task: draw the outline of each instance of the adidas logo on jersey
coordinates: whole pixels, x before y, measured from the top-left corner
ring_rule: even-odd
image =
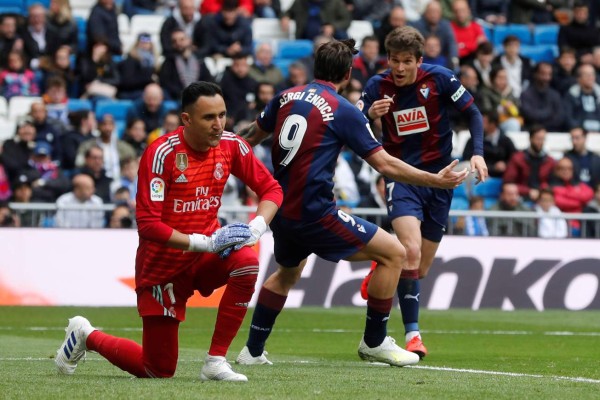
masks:
[[[177,183],[187,183],[188,181],[184,174],[182,174],[174,181]]]

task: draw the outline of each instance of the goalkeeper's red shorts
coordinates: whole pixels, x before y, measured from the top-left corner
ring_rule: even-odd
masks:
[[[185,320],[186,305],[187,301],[193,294],[194,290],[198,290],[200,294],[207,297],[216,289],[226,284],[232,272],[248,266],[258,267],[257,253],[249,247],[244,247],[238,251],[232,252],[230,256],[224,259],[219,258],[218,254],[205,253],[198,257],[196,262],[184,271],[164,282],[153,286],[136,288],[138,313],[141,317],[150,316],[167,316],[181,321]]]

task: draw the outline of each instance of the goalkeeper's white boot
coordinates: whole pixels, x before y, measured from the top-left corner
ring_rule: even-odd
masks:
[[[95,330],[87,319],[81,316],[77,316],[70,319],[67,327],[65,340],[57,352],[55,363],[58,371],[63,374],[72,375],[75,371],[78,361],[85,357],[87,348],[86,343],[87,336]]]
[[[417,354],[407,351],[396,345],[395,340],[388,335],[379,346],[372,348],[367,346],[363,338],[359,344],[358,353],[361,359],[369,361],[373,361],[385,363],[395,366],[403,367],[402,366],[417,364],[420,359]]]
[[[205,363],[201,370],[200,377],[201,380],[206,381],[211,380],[224,381],[247,382],[248,380],[245,375],[234,372],[224,356],[214,356],[208,355],[205,359]]]
[[[244,347],[238,356],[236,360],[236,364],[249,365],[272,365],[273,363],[267,359],[266,355],[269,354],[265,351],[260,355],[256,357],[252,356],[247,346]]]

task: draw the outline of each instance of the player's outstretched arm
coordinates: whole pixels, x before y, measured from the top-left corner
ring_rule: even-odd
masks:
[[[458,163],[457,159],[436,174],[431,173],[415,168],[408,164],[390,155],[384,149],[373,154],[364,160],[368,163],[380,173],[393,180],[410,184],[447,189],[452,189],[457,187],[465,180],[468,175],[468,171],[466,168],[461,171],[454,171],[453,169]]]
[[[261,143],[265,139],[270,136],[270,133],[265,131],[261,129],[255,121],[244,128],[237,132],[237,135],[242,137],[253,147]]]

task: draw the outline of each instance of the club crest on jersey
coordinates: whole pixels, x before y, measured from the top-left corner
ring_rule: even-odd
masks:
[[[422,87],[420,90],[419,90],[422,95],[424,99],[427,99],[429,95],[430,91],[430,90],[424,83]]]
[[[215,179],[219,180],[223,178],[224,176],[224,171],[222,167],[222,163],[216,163],[215,168],[214,175]]]
[[[356,107],[361,111],[362,111],[364,107],[364,103],[363,100],[358,100],[356,104]]]
[[[421,106],[416,108],[401,110],[393,113],[397,129],[398,136],[402,136],[414,134],[429,130],[429,123],[425,107]]]
[[[160,178],[158,177],[154,177],[150,182],[150,197],[151,201],[160,201],[160,202],[164,201],[165,193],[165,185],[164,181]]]
[[[177,169],[178,169],[182,172],[186,170],[188,166],[188,157],[186,153],[177,153],[176,156],[176,162],[175,162]]]

